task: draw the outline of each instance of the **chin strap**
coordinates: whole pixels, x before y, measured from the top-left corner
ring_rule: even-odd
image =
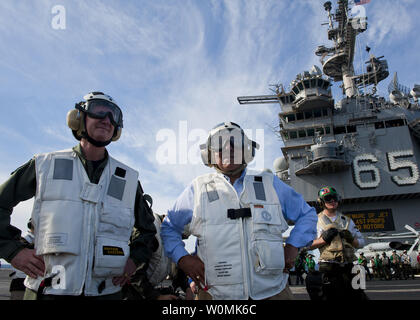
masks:
[[[110,144],[112,140],[113,139],[106,141],[98,141],[90,137],[87,133],[88,132],[83,132],[82,135],[83,139],[84,138],[90,143],[96,147],[104,147]]]
[[[220,173],[230,177],[231,176],[233,176],[243,171],[247,166],[247,164],[242,164],[241,166],[234,170],[230,171],[223,171],[216,165],[214,165],[215,170]]]

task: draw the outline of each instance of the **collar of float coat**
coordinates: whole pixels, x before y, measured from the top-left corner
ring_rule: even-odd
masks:
[[[82,163],[84,167],[91,182],[92,183],[98,183],[105,167],[107,165],[109,156],[107,151],[105,148],[105,157],[101,160],[97,161],[93,161],[87,160],[80,143],[77,146],[73,147],[73,151],[75,152]]]

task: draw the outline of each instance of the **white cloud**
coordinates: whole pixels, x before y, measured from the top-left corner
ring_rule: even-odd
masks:
[[[376,3],[367,13],[372,15],[369,18],[368,41],[375,43],[378,47],[383,41],[388,46],[392,46],[396,43],[400,42],[401,38],[412,31],[416,21],[412,11],[419,4],[415,1],[411,0],[398,1],[398,5],[393,1],[381,1],[380,3]]]

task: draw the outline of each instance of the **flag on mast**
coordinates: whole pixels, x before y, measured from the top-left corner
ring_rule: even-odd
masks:
[[[368,3],[372,0],[354,0],[355,5],[363,5]]]

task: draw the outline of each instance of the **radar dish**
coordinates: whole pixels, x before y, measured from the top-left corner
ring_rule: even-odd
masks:
[[[287,162],[285,158],[284,157],[280,157],[276,159],[275,160],[273,163],[274,172],[281,172],[287,170],[289,167]]]

